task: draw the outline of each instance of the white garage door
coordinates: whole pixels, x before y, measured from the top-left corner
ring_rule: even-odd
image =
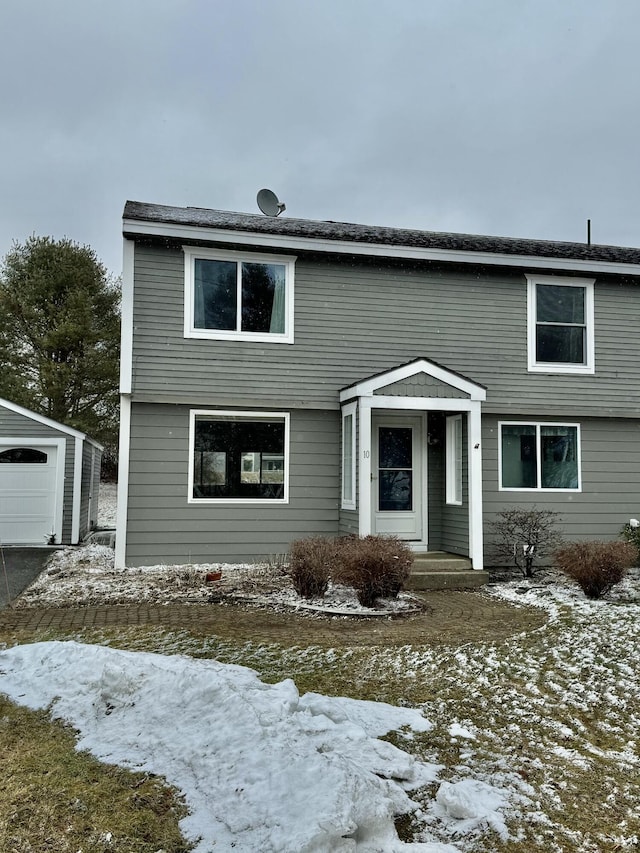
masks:
[[[31,544],[44,545],[56,528],[56,480],[58,447],[54,445],[7,446],[0,444],[0,542],[7,544]]]

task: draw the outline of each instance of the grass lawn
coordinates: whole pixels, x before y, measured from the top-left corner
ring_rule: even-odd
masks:
[[[492,642],[389,645],[388,640],[351,643],[343,631],[340,644],[312,641],[314,619],[297,616],[288,637],[278,631],[278,642],[272,642],[268,632],[247,639],[242,625],[251,625],[257,611],[233,608],[233,618],[221,620],[215,634],[150,626],[121,629],[91,629],[64,635],[29,636],[28,640],[69,639],[168,654],[180,653],[253,667],[268,682],[292,677],[301,693],[307,691],[420,706],[435,726],[429,733],[390,736],[404,751],[445,766],[440,779],[453,781],[471,777],[504,790],[510,806],[504,813],[511,837],[505,842],[485,826],[471,826],[444,815],[434,800],[437,784],[411,795],[422,806],[411,819],[400,821],[399,830],[405,840],[441,840],[465,851],[595,853],[624,850],[640,851],[640,668],[637,651],[640,644],[639,583],[626,583],[609,601],[589,602],[556,581],[546,584],[507,584],[499,595],[543,609],[546,617],[521,633]],[[118,838],[128,838],[117,850],[176,853],[185,849],[175,832],[180,806],[179,799],[159,787],[156,779],[142,779],[74,753],[69,732],[5,701],[0,708],[3,749],[0,778],[0,849],[10,851],[106,851],[116,849],[104,833],[115,832],[114,814],[118,816]],[[0,636],[0,642],[14,643],[15,636]]]

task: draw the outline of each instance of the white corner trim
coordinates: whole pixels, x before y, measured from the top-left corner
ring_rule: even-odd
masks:
[[[120,402],[120,427],[118,473],[116,524],[115,568],[121,569],[126,567],[126,542],[128,507],[128,495],[131,419],[131,398],[127,395],[121,395]]]
[[[469,549],[473,570],[482,570],[484,566],[483,543],[483,504],[482,471],[481,409],[480,402],[476,404],[470,412],[468,418],[468,484],[469,496],[468,500],[469,520]]]
[[[470,400],[486,401],[486,389],[460,376],[425,359],[420,359],[409,364],[398,367],[350,386],[340,392],[340,403],[355,398],[369,396],[379,389],[419,374],[423,373],[447,384],[468,395]],[[430,398],[427,392],[423,398],[396,398],[404,401]],[[455,398],[455,402],[468,404],[469,400]],[[448,398],[437,398],[443,400]]]
[[[81,489],[82,485],[83,453],[83,443],[82,439],[76,437],[74,451],[73,501],[72,506],[71,541],[72,544],[79,544],[80,534]]]
[[[591,272],[597,274],[640,275],[640,265],[623,262],[599,261],[487,252],[401,246],[296,236],[266,234],[239,230],[124,219],[123,226],[124,233],[145,236],[171,237],[179,239],[274,248],[290,251],[309,251],[366,256],[502,266],[538,268],[542,269]]]
[[[123,264],[121,302],[121,335],[120,358],[120,394],[130,394],[132,390],[133,342],[133,307],[134,283],[135,242],[124,238],[123,243]]]

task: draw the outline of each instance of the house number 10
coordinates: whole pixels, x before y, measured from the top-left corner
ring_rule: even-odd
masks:
[[[368,459],[370,456],[370,451],[368,450],[364,450],[363,453],[363,458]]]

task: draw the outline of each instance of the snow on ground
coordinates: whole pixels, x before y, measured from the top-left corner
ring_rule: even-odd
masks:
[[[116,524],[117,498],[117,483],[101,481],[98,496],[98,513],[97,522],[99,528],[115,528]]]
[[[191,813],[180,823],[184,834],[203,853],[211,850],[260,853],[346,853],[350,851],[454,853],[456,846],[434,842],[404,844],[398,840],[392,817],[414,809],[406,791],[435,780],[439,767],[422,763],[378,737],[401,726],[424,732],[432,727],[419,711],[371,702],[307,694],[300,697],[292,680],[265,685],[251,669],[183,657],[124,651],[72,642],[47,642],[14,647],[0,653],[0,690],[17,702],[32,708],[51,708],[53,716],[71,723],[80,733],[77,749],[86,749],[105,761],[161,775],[183,791]],[[500,793],[466,787],[463,800],[450,785],[442,792],[442,807],[464,817],[479,799],[494,821],[502,823],[499,811],[506,803]]]
[[[17,647],[0,653],[0,689],[18,701],[43,707],[55,700],[54,711],[81,730],[80,746],[112,761],[162,774],[184,791],[191,811],[183,827],[190,838],[202,833],[201,851],[208,850],[206,838],[224,839],[215,849],[241,851],[423,851],[445,853],[475,849],[489,829],[527,851],[599,853],[604,850],[636,851],[640,842],[640,669],[636,650],[640,644],[640,570],[635,569],[603,601],[588,601],[574,584],[555,573],[494,585],[481,594],[544,609],[550,619],[542,628],[493,644],[489,624],[486,642],[434,649],[420,646],[296,650],[184,637],[164,630],[152,646],[168,656],[65,643]],[[95,603],[106,596],[140,601],[147,587],[173,583],[177,600],[191,600],[207,567],[154,567],[114,572],[111,549],[96,547],[60,552],[33,592],[32,603],[71,603],[83,588]],[[283,672],[353,671],[360,682],[393,680],[393,696],[407,695],[424,715],[398,716],[400,708],[313,695],[299,697],[292,682],[264,683],[237,661],[268,671],[272,655]],[[223,566],[223,582],[260,594],[273,585],[273,570]],[[437,782],[409,792],[416,809],[417,845],[401,845],[394,833],[391,814],[412,807],[407,790],[437,776]],[[424,728],[434,725],[422,741],[407,731],[397,751],[375,738],[401,725]],[[197,661],[174,652],[213,655],[228,662]],[[615,816],[605,833],[597,816]],[[446,768],[436,768],[440,750],[448,754]]]
[[[270,606],[333,613],[347,613],[368,615],[410,612],[421,605],[412,595],[401,593],[398,598],[381,600],[378,610],[360,606],[353,589],[339,585],[331,585],[323,599],[305,601],[296,594],[283,567],[255,564],[240,564],[160,565],[115,570],[114,565],[114,550],[106,546],[90,545],[79,548],[68,548],[55,551],[43,572],[14,605],[18,608],[48,606],[86,606],[104,604],[116,605],[129,604],[205,603],[225,595],[232,595],[256,604],[268,602]],[[207,582],[207,573],[222,572],[221,580]]]

